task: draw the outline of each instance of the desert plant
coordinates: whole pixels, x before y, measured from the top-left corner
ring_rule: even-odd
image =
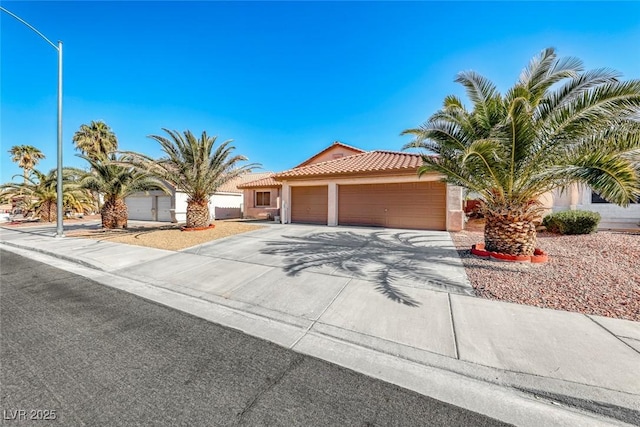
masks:
[[[8,183],[0,186],[4,198],[27,198],[28,204],[26,210],[34,212],[36,216],[47,222],[57,221],[57,170],[53,169],[49,173],[45,174],[34,168],[25,183]],[[93,199],[90,193],[79,184],[79,179],[85,172],[79,169],[66,167],[63,170],[63,210],[79,213],[86,213],[90,211],[93,204]]]
[[[456,96],[446,96],[443,108],[434,114],[420,127],[403,131],[416,138],[404,147],[426,149],[418,173],[435,172],[442,174],[447,182],[479,193],[486,222],[484,237],[486,250],[516,255],[530,255],[534,251],[536,239],[535,223],[541,212],[539,197],[556,188],[562,189],[577,182],[586,184],[610,202],[626,206],[640,195],[640,80],[621,81],[617,72],[607,69],[599,69],[584,72],[582,62],[575,58],[558,58],[554,49],[548,48],[531,60],[514,86],[502,96],[490,81],[472,71],[460,73],[455,81],[464,86],[474,108],[469,111]]]
[[[165,186],[158,180],[146,173],[130,166],[123,165],[123,156],[119,157],[115,154],[92,157],[78,155],[91,164],[91,171],[84,175],[80,182],[81,186],[104,197],[104,203],[100,210],[103,227],[110,229],[127,227],[128,219],[128,210],[124,199],[133,193],[141,191],[160,190],[167,191]]]
[[[245,156],[232,154],[235,148],[231,144],[232,140],[227,140],[214,149],[217,137],[210,137],[204,130],[199,140],[188,130],[181,133],[162,128],[170,137],[150,135],[150,137],[159,143],[166,156],[159,159],[154,159],[148,156],[132,152],[124,152],[130,164],[143,171],[171,184],[177,189],[186,193],[188,197],[187,203],[186,228],[208,227],[209,223],[209,212],[208,205],[210,196],[222,185],[228,181],[255,168],[258,164],[248,164],[240,166],[240,162],[248,160]]]
[[[81,125],[78,131],[76,131],[73,137],[73,141],[76,149],[80,151],[83,156],[93,159],[103,158],[113,151],[117,150],[118,144],[116,135],[106,123],[102,121],[91,121],[90,125],[84,124]]]
[[[599,213],[590,211],[578,210],[570,210],[568,211],[563,211],[551,214],[544,217],[542,224],[549,231],[554,233],[570,235],[581,234],[591,234],[597,230],[601,217]]]
[[[12,146],[8,152],[11,154],[13,162],[17,163],[19,167],[23,169],[23,175],[24,181],[26,183],[32,169],[33,170],[40,160],[45,158],[45,155],[36,147],[29,145],[21,145],[19,146]]]

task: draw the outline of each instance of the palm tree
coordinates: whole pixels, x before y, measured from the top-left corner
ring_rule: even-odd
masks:
[[[116,135],[106,123],[102,121],[93,121],[88,125],[84,124],[80,126],[79,130],[74,133],[73,141],[76,145],[76,150],[79,150],[86,157],[94,159],[105,156],[118,148],[118,143]]]
[[[124,158],[112,155],[95,158],[79,155],[91,164],[91,171],[84,176],[80,183],[83,188],[104,195],[104,204],[100,210],[102,221],[102,226],[109,229],[118,228],[126,228],[128,220],[128,210],[124,199],[133,193],[141,191],[160,190],[166,191],[165,187],[156,179],[143,172],[132,167],[123,165]]]
[[[29,145],[22,145],[18,146],[12,146],[8,152],[11,154],[13,162],[17,163],[19,167],[23,169],[24,182],[26,183],[30,174],[31,170],[33,170],[40,160],[45,158],[45,155],[36,147]]]
[[[554,189],[563,189],[574,183],[584,183],[610,202],[626,206],[640,195],[640,80],[621,81],[618,73],[609,69],[598,69],[584,72],[582,62],[575,58],[558,58],[554,49],[549,48],[534,57],[523,71],[515,85],[502,96],[490,81],[474,72],[461,72],[455,81],[464,86],[474,108],[468,111],[459,98],[452,96],[445,97],[443,108],[434,114],[419,128],[405,130],[402,134],[411,134],[415,139],[403,148],[419,148],[427,150],[418,173],[435,172],[442,174],[447,182],[463,187],[480,194],[486,219],[484,237],[487,250],[517,255],[533,253],[536,237],[535,222],[541,214],[540,196]]]
[[[34,169],[25,183],[8,183],[0,186],[3,196],[9,200],[27,196],[29,205],[26,209],[34,212],[36,216],[47,222],[57,221],[57,170],[53,169],[46,174]],[[80,186],[78,181],[80,176],[85,175],[82,170],[67,167],[63,169],[63,206],[65,210],[80,213],[87,213],[91,208],[94,202],[89,192]]]
[[[178,189],[185,192],[188,196],[187,207],[186,227],[191,228],[207,227],[209,223],[209,210],[208,205],[210,197],[218,188],[229,180],[250,171],[259,165],[251,164],[239,166],[240,162],[248,160],[245,156],[232,154],[235,147],[230,145],[232,141],[228,139],[213,150],[217,137],[209,137],[204,130],[199,140],[188,130],[181,133],[163,128],[170,138],[154,135],[149,136],[160,144],[166,156],[157,160],[141,154],[129,152],[125,153],[132,165],[151,174],[164,181],[168,182]]]

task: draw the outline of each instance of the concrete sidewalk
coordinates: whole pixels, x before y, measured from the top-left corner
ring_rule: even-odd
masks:
[[[100,282],[274,342],[463,407],[518,425],[600,425],[622,421],[640,425],[640,323],[486,300],[468,295],[457,263],[444,234],[435,238],[446,255],[437,260],[430,248],[410,256],[429,256],[445,270],[431,271],[428,265],[413,264],[425,273],[450,277],[443,289],[402,276],[393,288],[406,302],[395,300],[363,277],[360,270],[345,274],[351,267],[336,269],[325,257],[313,258],[306,268],[291,272],[291,259],[267,248],[283,234],[281,224],[179,252],[167,251],[78,238],[53,238],[54,227],[0,229],[0,247],[56,264]],[[287,236],[308,236],[328,229],[286,226]],[[402,261],[388,254],[392,266]],[[367,230],[349,229],[350,233],[366,233]]]

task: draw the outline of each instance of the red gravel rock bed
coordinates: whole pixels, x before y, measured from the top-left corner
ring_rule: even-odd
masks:
[[[543,307],[630,320],[640,321],[640,232],[601,231],[591,235],[562,236],[544,232],[538,234],[538,247],[549,254],[549,262],[544,264],[510,263],[490,260],[472,256],[470,252],[471,245],[483,242],[483,232],[468,230],[454,233],[450,233],[461,257],[470,281],[478,296],[485,298]]]

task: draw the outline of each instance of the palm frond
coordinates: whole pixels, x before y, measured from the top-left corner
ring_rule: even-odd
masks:
[[[436,112],[420,127],[406,130],[401,134],[415,137],[403,149],[418,148],[436,156],[425,156],[418,173],[439,172],[449,182],[479,193],[492,212],[502,212],[511,217],[525,216],[537,211],[536,200],[550,190],[566,187],[576,182],[587,184],[610,201],[624,206],[638,196],[640,181],[640,80],[621,81],[618,72],[604,68],[584,72],[582,62],[575,58],[557,58],[555,49],[549,48],[534,57],[521,74],[518,82],[502,96],[487,79],[472,72],[461,73],[455,81],[464,85],[473,108],[468,111],[457,97],[446,96],[442,109]]]

